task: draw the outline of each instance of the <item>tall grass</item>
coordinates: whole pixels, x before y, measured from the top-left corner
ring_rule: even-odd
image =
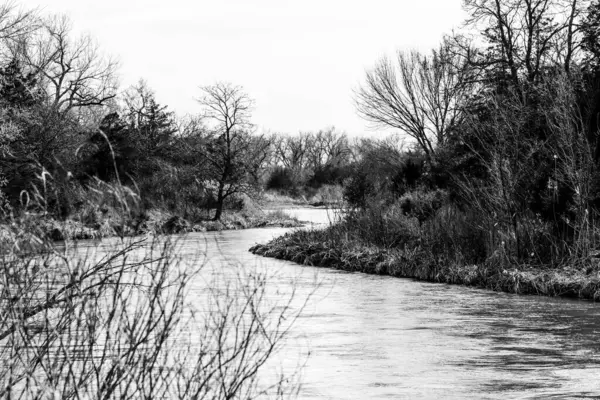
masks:
[[[203,286],[201,295],[191,295],[192,284],[205,267],[203,253],[179,255],[178,243],[167,237],[115,238],[95,249],[68,238],[62,243],[54,242],[38,225],[45,216],[45,193],[52,188],[47,180],[40,190],[34,191],[26,211],[11,221],[2,240],[0,259],[0,371],[0,398],[21,399],[61,398],[66,399],[92,398],[103,399],[172,398],[186,399],[282,398],[294,393],[298,382],[295,375],[262,376],[268,361],[281,347],[291,326],[302,310],[304,303],[292,287],[283,295],[275,299],[267,294],[269,276],[264,271],[242,268],[224,284],[209,283]],[[135,211],[135,196],[122,187],[105,185],[102,197],[111,196],[124,219]]]

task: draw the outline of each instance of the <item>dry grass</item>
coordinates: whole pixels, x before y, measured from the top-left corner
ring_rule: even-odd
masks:
[[[466,285],[511,293],[552,296],[560,296],[594,300],[600,300],[600,261],[596,259],[588,260],[589,268],[585,271],[578,268],[551,269],[537,266],[522,265],[509,267],[507,260],[492,257],[477,264],[466,263],[462,260],[450,259],[447,255],[417,246],[402,248],[385,248],[367,243],[363,240],[345,238],[337,226],[325,230],[297,231],[277,238],[266,244],[259,244],[250,249],[254,254],[291,261],[305,265],[332,268],[347,271],[416,279],[433,282]]]
[[[307,302],[296,295],[294,278],[277,297],[268,295],[267,291],[274,289],[267,272],[242,266],[233,269],[236,273],[223,282],[207,282],[200,290],[194,285],[194,296],[207,300],[196,303],[190,300],[191,283],[201,272],[205,260],[202,252],[180,256],[177,242],[163,236],[112,239],[108,245],[93,251],[86,245],[80,247],[75,238],[82,236],[78,230],[100,222],[96,211],[102,209],[91,204],[80,220],[58,222],[50,218],[45,208],[44,193],[37,192],[34,203],[17,218],[9,221],[0,229],[0,364],[0,398],[21,399],[76,399],[85,398],[122,399],[155,398],[183,399],[198,398],[225,399],[286,398],[297,390],[297,374],[275,375],[270,368],[263,381],[261,373],[269,359],[280,349],[291,326]],[[123,187],[105,185],[106,196],[115,196],[122,221],[135,220],[134,200]],[[56,243],[50,235],[56,229],[64,242]],[[169,221],[174,227],[185,223],[177,219]],[[161,220],[166,216],[161,214],[152,216]]]

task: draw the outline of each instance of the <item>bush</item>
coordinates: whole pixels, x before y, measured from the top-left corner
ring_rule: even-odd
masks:
[[[366,209],[349,213],[342,224],[348,231],[351,236],[359,240],[376,245],[388,248],[395,247],[404,247],[416,242],[420,236],[419,227],[419,223],[417,219],[406,215],[397,207],[390,207],[373,199],[373,200]]]
[[[343,195],[345,200],[351,207],[363,209],[366,208],[368,199],[375,195],[375,186],[372,180],[364,173],[358,172],[345,180],[343,184]]]
[[[295,190],[296,186],[292,177],[292,173],[286,168],[282,167],[276,167],[271,173],[267,181],[266,186],[266,190],[276,190],[290,192]]]
[[[422,222],[432,217],[443,205],[447,203],[448,197],[447,192],[440,189],[434,190],[417,190],[404,194],[397,202],[404,214],[414,216],[421,222]]]
[[[320,167],[315,170],[312,177],[308,180],[308,185],[314,188],[317,188],[329,184],[331,185],[340,184],[348,177],[349,177],[351,173],[349,168],[344,166],[325,165],[325,166]]]
[[[380,144],[376,145],[371,142],[363,152],[361,160],[352,166],[351,173],[343,182],[345,199],[352,207],[365,208],[367,199],[371,197],[377,197],[390,203],[407,192],[421,186],[425,186],[426,181],[424,156],[418,152],[411,151],[405,152],[393,151]]]
[[[344,199],[344,191],[341,185],[323,185],[317,189],[312,191],[311,195],[308,201],[310,204],[319,206],[326,205],[339,205]]]
[[[475,213],[462,211],[453,205],[445,204],[436,210],[433,215],[421,224],[421,240],[423,248],[435,258],[460,265],[477,264],[486,260],[490,253],[489,233],[479,227],[479,219]]]

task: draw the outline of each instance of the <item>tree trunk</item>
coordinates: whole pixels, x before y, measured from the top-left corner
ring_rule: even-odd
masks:
[[[221,217],[223,208],[224,200],[224,185],[220,182],[217,198],[216,210],[215,215],[213,220],[215,221],[219,221]]]

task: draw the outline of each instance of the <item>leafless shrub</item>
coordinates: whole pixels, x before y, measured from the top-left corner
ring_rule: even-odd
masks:
[[[199,293],[191,293],[190,282],[200,274],[201,260],[181,260],[176,254],[176,244],[161,239],[148,242],[142,239],[126,243],[110,243],[115,248],[102,255],[81,252],[84,249],[49,249],[49,253],[39,256],[10,254],[3,257],[0,272],[0,356],[5,366],[0,373],[0,398],[46,398],[53,395],[62,398],[128,399],[133,398],[206,398],[215,399],[281,397],[294,391],[297,383],[292,375],[269,375],[267,380],[261,373],[268,361],[282,346],[291,326],[304,306],[293,289],[275,299],[268,294],[267,275],[259,271],[247,271],[201,288]]]
[[[555,194],[559,186],[565,187],[574,194],[570,210],[575,217],[571,220],[563,221],[574,230],[575,234],[571,251],[576,255],[584,258],[597,248],[599,238],[595,221],[597,217],[592,206],[593,192],[597,170],[597,164],[594,156],[596,151],[594,143],[588,137],[585,131],[585,119],[577,105],[574,82],[566,76],[560,76],[551,83],[544,87],[545,96],[554,100],[545,109],[545,115],[554,140],[552,148],[554,161],[554,177],[550,185]]]
[[[456,181],[469,207],[480,215],[480,230],[488,235],[488,250],[490,255],[500,253],[543,263],[558,263],[569,257],[584,259],[597,249],[598,237],[592,205],[595,185],[594,179],[597,167],[594,157],[595,145],[585,132],[585,121],[577,104],[573,77],[563,73],[550,82],[537,86],[535,94],[543,106],[536,108],[529,103],[530,99],[515,91],[491,97],[489,103],[489,116],[484,122],[475,120],[467,121],[469,135],[465,143],[470,152],[485,171],[484,175],[474,173],[457,177]],[[554,212],[554,221],[545,220],[533,212],[531,207],[532,197],[531,191],[541,179],[544,185],[539,191],[539,196],[545,196],[551,204],[557,204],[561,190],[571,193],[565,213]],[[544,135],[535,135],[535,123],[544,127]],[[550,168],[540,168],[540,163]]]
[[[488,234],[489,254],[499,251],[514,255],[521,253],[521,239],[519,233],[524,222],[531,215],[528,211],[527,196],[528,182],[535,168],[535,159],[546,150],[547,142],[526,134],[531,116],[525,99],[516,92],[511,92],[503,96],[496,96],[489,99],[489,118],[483,123],[476,118],[465,121],[469,131],[468,139],[464,143],[485,172],[483,176],[471,173],[456,177],[456,182],[467,204],[481,216],[480,230]]]
[[[36,242],[36,246],[3,246],[0,258],[0,359],[4,366],[0,371],[0,398],[95,398],[99,399],[176,398],[218,399],[271,397],[284,398],[298,389],[297,375],[288,371],[273,374],[274,366],[267,363],[282,347],[292,325],[301,312],[310,294],[297,295],[294,283],[279,291],[276,285],[270,284],[272,276],[259,268],[231,268],[236,272],[217,280],[207,279],[214,271],[204,272],[206,261],[202,251],[184,251],[178,243],[164,237],[116,239],[90,247],[67,240],[62,245],[48,241],[38,231],[24,232],[40,215],[39,210],[43,208],[44,188],[32,193],[31,200],[42,203],[29,216],[33,221],[18,225],[23,232],[13,240]],[[123,201],[123,212],[128,213],[128,199]],[[113,196],[124,195],[120,190],[114,190]]]

